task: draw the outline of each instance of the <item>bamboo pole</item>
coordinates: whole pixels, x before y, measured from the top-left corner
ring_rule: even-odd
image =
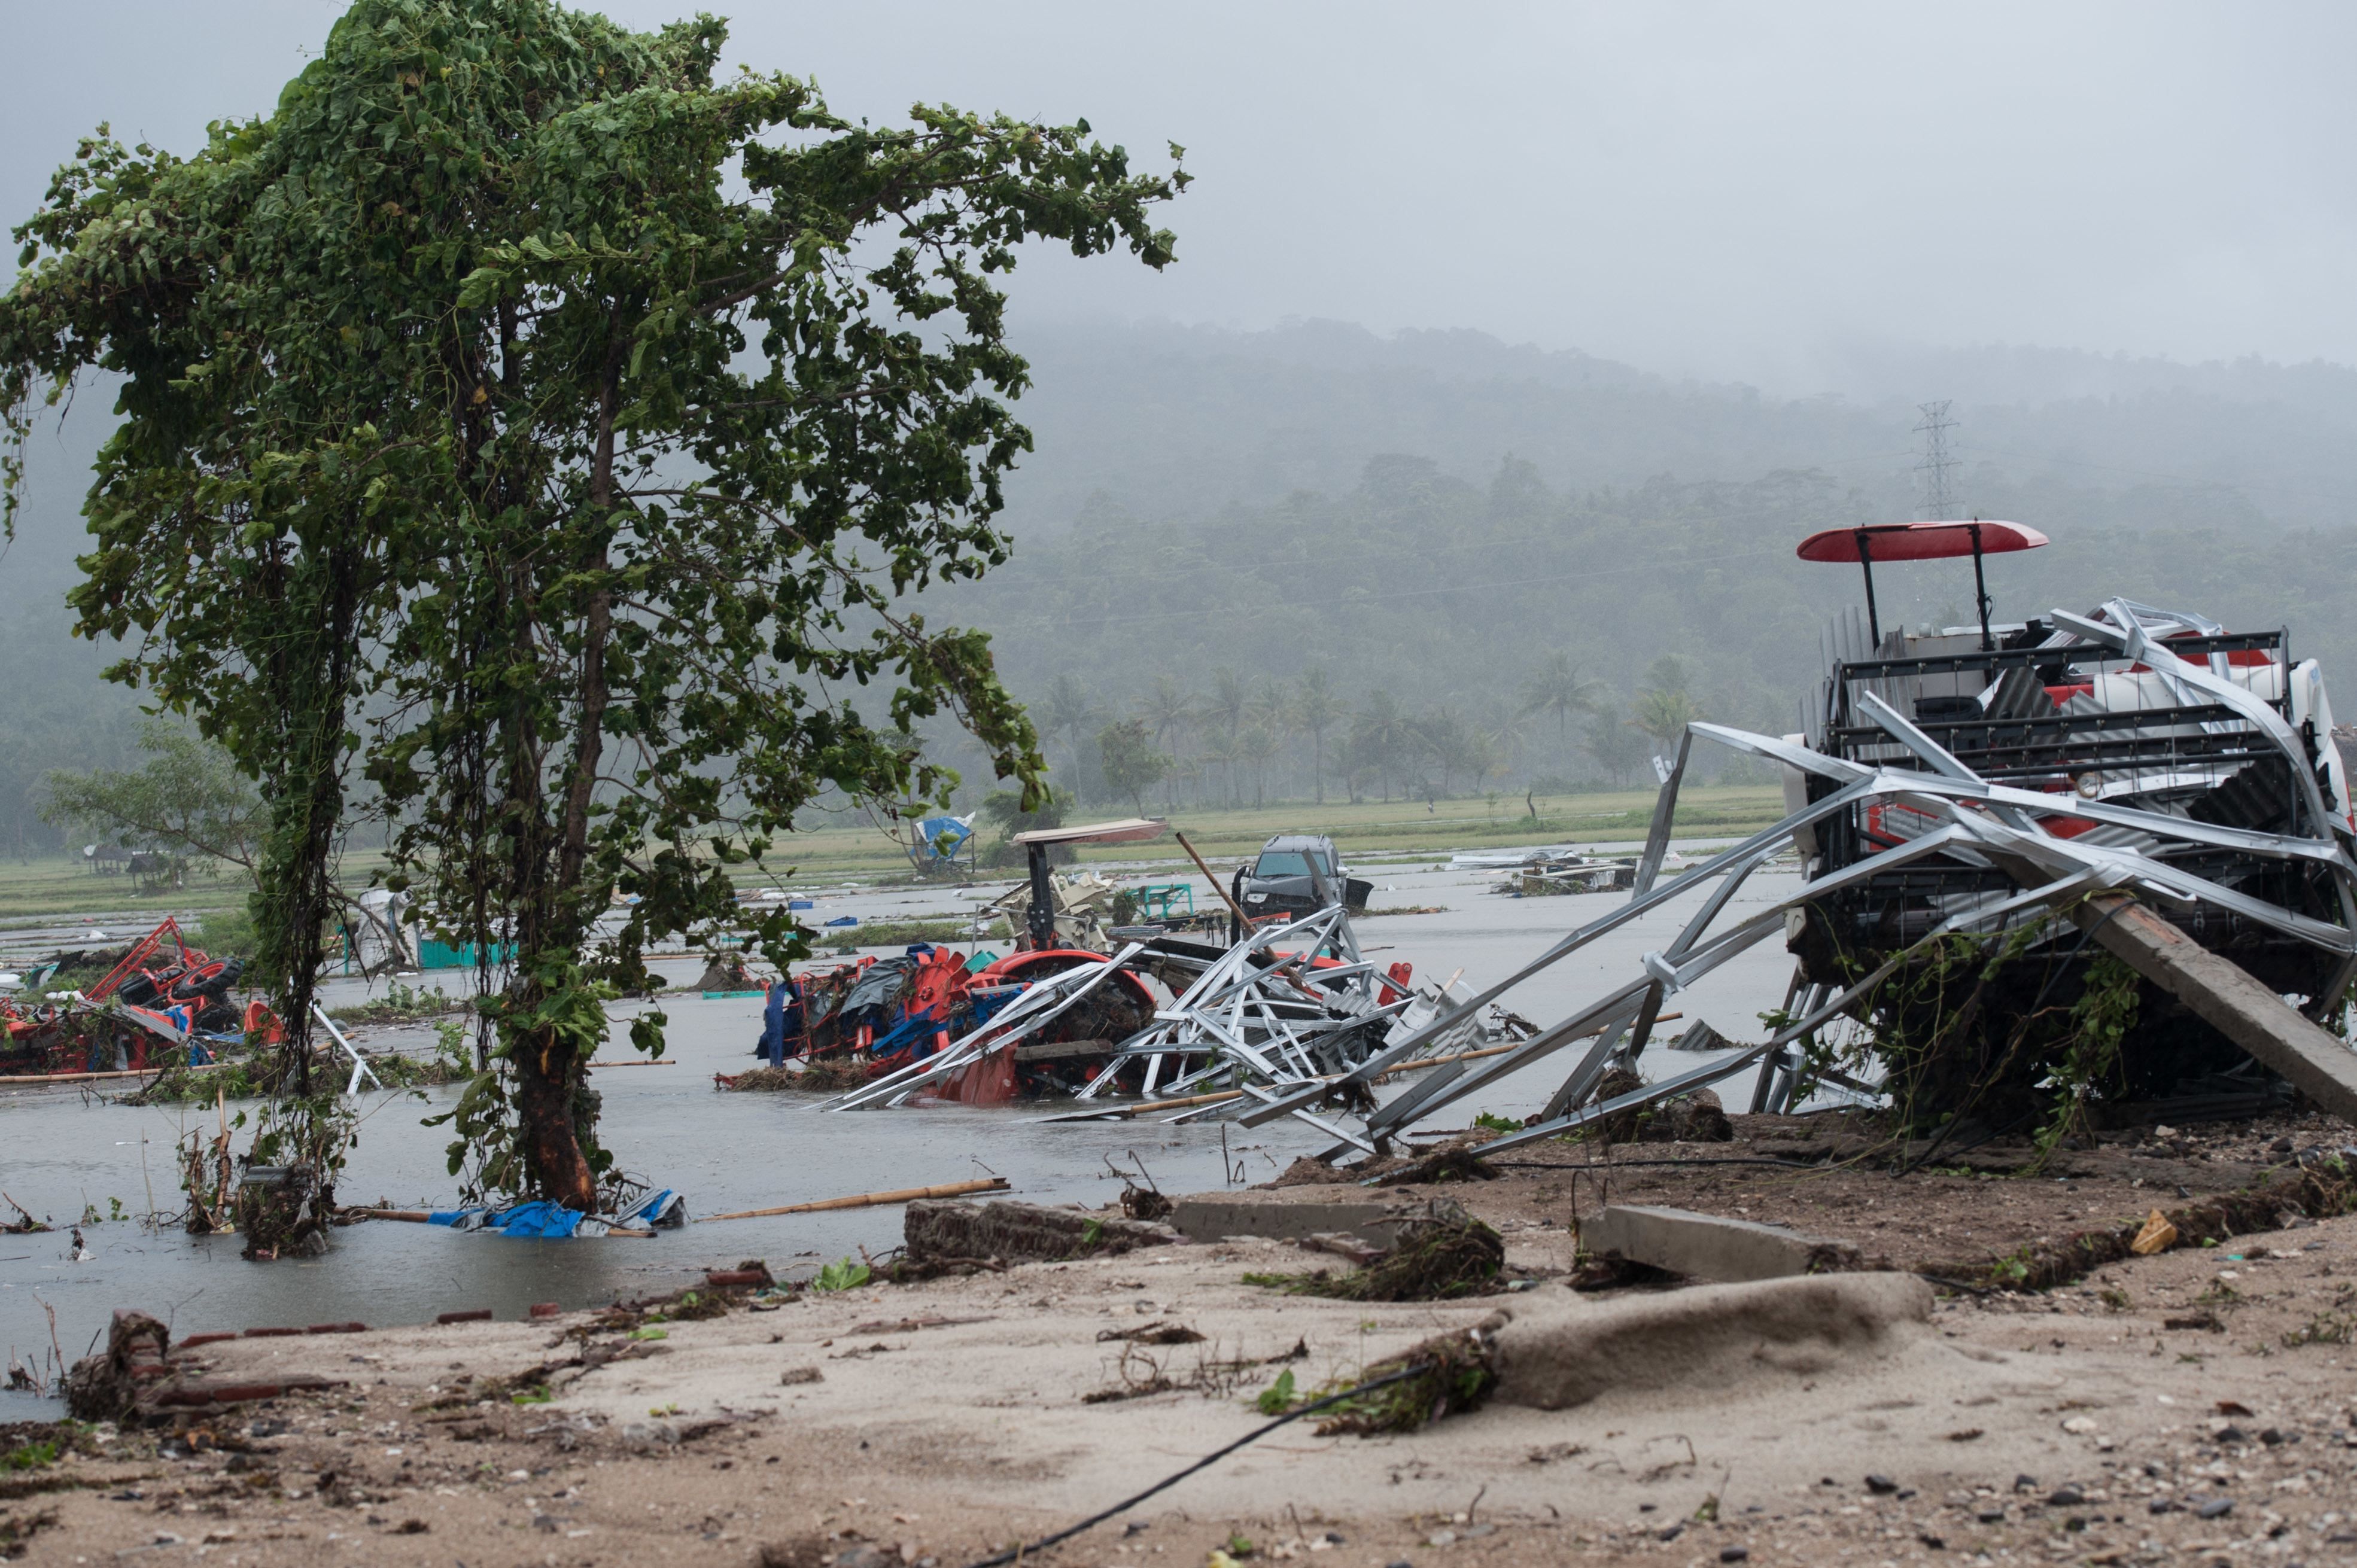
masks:
[[[984,1192],[1010,1190],[1010,1185],[1005,1177],[988,1177],[923,1187],[856,1195],[810,1202],[702,1217],[699,1223],[904,1203],[920,1199],[958,1197]]]
[[[1176,832],[1174,835],[1178,843],[1211,884],[1212,890],[1228,908],[1245,930],[1249,931],[1254,924],[1252,918],[1247,916],[1181,832]]]
[[[170,1069],[166,1068],[38,1075],[0,1075],[0,1088],[26,1085],[157,1077]],[[190,1067],[188,1070],[194,1072],[210,1070],[222,1064],[208,1063]]]

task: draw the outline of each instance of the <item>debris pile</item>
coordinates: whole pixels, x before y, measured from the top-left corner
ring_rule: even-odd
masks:
[[[1578,929],[1503,979],[1405,1030],[1335,1079],[1255,1094],[1236,1119],[1248,1127],[1337,1101],[1365,1112],[1323,1157],[1383,1149],[1413,1124],[1574,1045],[1585,1046],[1539,1116],[1487,1146],[1488,1155],[1606,1122],[1626,1135],[1631,1112],[1688,1096],[1756,1069],[1752,1112],[1789,1111],[1829,1083],[1867,1101],[1886,1100],[1910,1124],[2018,1128],[2042,1114],[2041,1138],[2059,1141],[2094,1117],[2215,1103],[2265,1104],[2278,1079],[2336,1113],[2357,1117],[2357,1053],[2323,1027],[2357,976],[2357,821],[2317,664],[2291,661],[2285,632],[2233,633],[2199,615],[2113,599],[2087,616],[2059,610],[2018,625],[1922,637],[1837,627],[1829,671],[1800,736],[1781,738],[1697,722],[1680,737],[1625,904]],[[1378,1079],[1429,1052],[1513,988],[1621,928],[1692,895],[1701,907],[1626,983],[1481,1062],[1437,1072],[1382,1104],[1369,1103]],[[1633,1070],[1671,997],[1741,952],[1781,936],[1797,961],[1774,1034],[1646,1084]],[[1781,767],[1790,815],[1680,875],[1662,881],[1679,789],[1696,737]],[[1786,854],[1799,857],[1803,879],[1785,897],[1725,918],[1749,877]]]
[[[979,972],[976,982],[1016,983],[1021,989],[969,987],[990,1001],[965,1015],[974,1026],[953,1037],[946,1027],[910,1047],[910,1060],[827,1102],[830,1111],[904,1104],[926,1093],[986,1104],[1026,1092],[1064,1092],[1092,1105],[1065,1119],[1085,1119],[1175,1108],[1178,1121],[1230,1115],[1297,1090],[1309,1096],[1290,1113],[1327,1133],[1372,1149],[1309,1108],[1332,1091],[1347,1106],[1354,1092],[1341,1088],[1355,1069],[1405,1033],[1426,1036],[1414,1063],[1450,1071],[1523,1025],[1510,1016],[1461,1015],[1430,1028],[1449,1001],[1441,988],[1415,984],[1405,962],[1380,968],[1358,950],[1348,911],[1338,904],[1298,919],[1265,923],[1226,949],[1173,935],[1129,941],[1112,956],[1060,949],[1017,953]],[[1108,1100],[1116,1094],[1140,1097],[1144,1105]]]
[[[143,1072],[165,1066],[210,1064],[218,1047],[245,1044],[249,1035],[274,1036],[279,1023],[259,1001],[241,1006],[231,996],[243,972],[242,961],[233,957],[215,958],[190,944],[175,919],[167,918],[145,938],[126,949],[101,978],[81,989],[44,995],[0,994],[0,1076],[48,1076],[70,1073]],[[68,957],[64,955],[34,972],[23,989],[29,991],[56,974]]]
[[[1537,897],[1623,891],[1632,887],[1638,864],[1634,858],[1595,856],[1566,844],[1524,850],[1463,853],[1452,856],[1451,866],[1499,878],[1490,892],[1512,897]]]

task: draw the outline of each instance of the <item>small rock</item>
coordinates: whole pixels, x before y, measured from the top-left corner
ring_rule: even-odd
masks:
[[[780,1383],[788,1386],[816,1383],[823,1380],[823,1375],[820,1369],[810,1366],[804,1366],[786,1369],[780,1373]]]
[[[1926,1532],[1918,1535],[1919,1542],[1930,1550],[1942,1551],[1945,1549],[1944,1538]]]
[[[1718,1555],[1718,1561],[1722,1563],[1734,1563],[1749,1562],[1748,1548],[1738,1545],[1723,1547]]]
[[[2194,1510],[2199,1519],[2206,1520],[2221,1518],[2231,1513],[2234,1506],[2233,1498],[2214,1498],[2202,1502]]]
[[[834,1556],[833,1568],[899,1568],[899,1558],[897,1551],[888,1553],[875,1543],[859,1542],[846,1547]]]
[[[1867,1475],[1864,1479],[1865,1486],[1872,1495],[1887,1495],[1897,1492],[1900,1485],[1892,1478],[1879,1473]]]
[[[1657,1539],[1665,1542],[1676,1540],[1684,1532],[1684,1527],[1683,1522],[1669,1525],[1657,1532]]]
[[[2078,1507],[2085,1502],[2084,1493],[2077,1487],[2065,1485],[2050,1493],[2046,1500],[2049,1506],[2059,1507]]]
[[[2098,1429],[2098,1423],[2093,1418],[2083,1415],[2075,1415],[2061,1423],[2062,1430],[2070,1434],[2081,1435],[2091,1434]]]
[[[2177,1509],[2179,1506],[2173,1499],[2165,1498],[2154,1498],[2147,1502],[2148,1513],[2155,1515],[2164,1514]]]
[[[2263,1430],[2259,1434],[2259,1439],[2262,1444],[2271,1447],[2279,1445],[2286,1441],[2286,1435],[2278,1429],[2270,1427]]]
[[[2018,1474],[2013,1483],[2013,1489],[2018,1492],[2036,1490],[2038,1484],[2036,1477],[2024,1473]]]
[[[1994,1524],[2003,1522],[2007,1516],[2003,1508],[1991,1508],[1979,1510],[1976,1515],[1977,1521],[1984,1524]]]
[[[1426,1546],[1439,1548],[1449,1546],[1457,1541],[1457,1532],[1449,1530],[1440,1530],[1428,1536],[1424,1542]]]

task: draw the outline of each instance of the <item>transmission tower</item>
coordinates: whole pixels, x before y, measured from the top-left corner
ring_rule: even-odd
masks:
[[[1918,405],[1924,421],[1914,428],[1924,438],[1923,459],[1916,467],[1922,479],[1923,506],[1921,515],[1924,521],[1943,521],[1954,518],[1955,508],[1950,482],[1951,471],[1958,465],[1949,454],[1947,433],[1956,427],[1949,415],[1950,399]]]

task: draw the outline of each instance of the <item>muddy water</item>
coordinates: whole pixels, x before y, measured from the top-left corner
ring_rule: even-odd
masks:
[[[506,1319],[542,1301],[575,1307],[673,1287],[709,1268],[761,1257],[780,1273],[899,1242],[900,1210],[880,1208],[694,1225],[651,1239],[522,1242],[412,1224],[376,1221],[341,1230],[328,1258],[255,1266],[238,1259],[236,1239],[206,1240],[140,1225],[137,1215],[178,1207],[169,1151],[182,1130],[215,1122],[210,1107],[134,1108],[68,1088],[0,1090],[0,1188],[61,1226],[54,1234],[0,1237],[0,1343],[30,1363],[56,1345],[69,1361],[85,1353],[116,1305],[135,1305],[169,1320],[178,1333],[353,1320],[385,1326],[425,1321],[445,1311],[487,1307]],[[1104,1202],[1120,1190],[1105,1162],[1138,1160],[1169,1193],[1262,1181],[1324,1140],[1295,1122],[1223,1133],[1218,1124],[1039,1123],[1043,1107],[817,1114],[804,1096],[717,1094],[711,1075],[748,1066],[760,1003],[685,997],[668,1004],[671,1065],[599,1072],[607,1138],[625,1169],[683,1192],[694,1215],[996,1175],[1037,1200]],[[1360,925],[1361,944],[1437,980],[1458,969],[1471,986],[1501,977],[1577,924],[1610,911],[1609,897],[1516,899],[1490,894],[1491,880],[1422,865],[1365,868],[1379,887],[1373,904],[1441,905],[1443,914],[1370,918]],[[450,1089],[363,1096],[361,1137],[339,1189],[345,1202],[447,1208],[456,1190],[446,1166],[447,1131],[418,1124],[456,1097]],[[1544,1024],[1635,974],[1639,956],[1675,932],[1675,910],[1621,931],[1527,983],[1508,1004]],[[1738,1038],[1759,1036],[1754,1014],[1780,1004],[1790,961],[1770,940],[1670,1004]],[[1478,1111],[1520,1116],[1540,1108],[1574,1059],[1566,1053],[1508,1079],[1438,1119],[1460,1127]],[[951,895],[847,893],[819,912],[909,918],[958,907]],[[1790,889],[1790,875],[1763,874],[1724,917],[1731,923]],[[129,1219],[83,1228],[88,1259],[72,1260],[67,1221],[118,1203]],[[0,1398],[0,1419],[27,1419],[55,1406],[19,1393]],[[1658,1051],[1642,1065],[1655,1078],[1706,1059]],[[617,1008],[613,1057],[625,1057],[629,1008]],[[1721,1087],[1730,1105],[1749,1099],[1748,1073]],[[384,1031],[364,1045],[394,1045],[402,1032]],[[693,966],[671,965],[675,982],[693,978]]]

